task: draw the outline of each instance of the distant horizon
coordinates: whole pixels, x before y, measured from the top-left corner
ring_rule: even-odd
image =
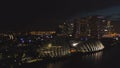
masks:
[[[53,30],[57,30],[55,29],[59,26],[57,25],[61,25],[58,23],[56,24],[50,24],[40,25],[38,24],[34,25],[36,24],[31,25],[27,24],[25,25],[21,24],[15,25],[17,24],[10,24],[6,25],[8,24],[4,25],[0,25],[1,27],[0,28],[0,32],[4,32],[7,31],[7,32],[14,31],[15,32],[24,31],[22,32],[27,31],[40,31]],[[120,20],[113,20],[113,22],[117,22],[115,24],[117,25],[120,21]],[[94,15],[90,15],[92,16],[96,16],[98,14]],[[61,24],[65,22],[64,20],[62,23],[61,21]],[[103,16],[99,14],[98,16]],[[83,17],[79,17],[77,18],[81,18]],[[86,15],[85,17],[87,17]],[[67,20],[67,19],[66,18],[66,20]],[[74,20],[74,19],[73,18],[73,20]],[[112,21],[112,20],[111,19],[111,21]],[[10,25],[10,26],[9,27],[9,25]],[[18,27],[18,25],[19,25],[19,26]],[[6,29],[6,27],[7,27],[7,28]]]

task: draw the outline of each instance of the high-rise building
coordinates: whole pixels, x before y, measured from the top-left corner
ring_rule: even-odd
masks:
[[[89,25],[85,19],[83,18],[84,19],[79,19],[75,20],[74,25],[74,37],[77,38],[82,38],[80,39],[85,38],[89,36]]]
[[[65,36],[72,37],[73,35],[74,28],[74,24],[71,22],[66,22],[68,23],[64,22],[63,24],[59,25],[59,27],[57,31],[57,35],[60,36]]]
[[[105,28],[107,28],[105,30],[105,34],[110,34],[114,32],[113,25],[111,25],[111,21],[108,21]]]
[[[88,16],[88,17],[73,19],[75,20],[71,22],[69,21],[68,21],[61,25],[59,25],[59,30],[60,28],[59,34],[63,36],[73,36],[71,37],[82,39],[80,40],[84,39],[84,40],[88,38],[95,38],[100,39],[104,34],[108,34],[113,33],[114,29],[113,31],[113,25],[111,25],[111,21],[109,21],[103,16]]]
[[[103,16],[91,16],[87,17],[87,18],[90,29],[90,36],[91,38],[95,38],[100,39],[103,35],[105,32],[104,33],[107,21],[107,19]]]

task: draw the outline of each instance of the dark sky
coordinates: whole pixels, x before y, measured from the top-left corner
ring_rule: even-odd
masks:
[[[63,22],[64,20],[72,18],[79,16],[91,15],[97,13],[99,14],[99,10],[100,11],[102,15],[103,12],[103,15],[107,13],[108,9],[110,13],[115,11],[111,11],[111,10],[120,8],[119,7],[120,1],[118,0],[76,0],[78,1],[72,0],[40,0],[39,2],[27,1],[28,2],[22,1],[24,2],[19,1],[13,2],[3,2],[0,6],[1,6],[0,9],[0,29],[1,31],[8,30],[14,31],[23,30],[31,30],[33,29],[38,30],[49,29],[53,29],[59,24]],[[116,8],[117,7],[119,8]]]

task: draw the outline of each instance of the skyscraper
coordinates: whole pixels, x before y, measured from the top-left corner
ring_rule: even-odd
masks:
[[[76,19],[74,23],[74,37],[76,38],[80,38],[82,41],[82,39],[86,39],[89,35],[89,24],[88,24],[86,19],[84,18],[80,18],[82,19]]]

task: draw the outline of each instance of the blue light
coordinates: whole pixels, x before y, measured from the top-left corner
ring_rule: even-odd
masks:
[[[20,38],[20,40],[24,40],[24,38]]]
[[[23,43],[24,43],[24,40],[20,41]]]

